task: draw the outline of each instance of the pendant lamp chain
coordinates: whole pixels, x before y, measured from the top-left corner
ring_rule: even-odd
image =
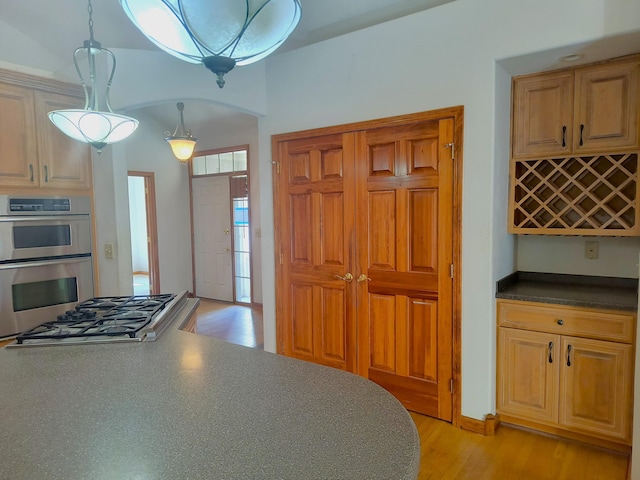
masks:
[[[94,41],[93,20],[92,16],[93,12],[93,8],[92,5],[91,0],[89,0],[88,3],[89,22],[87,23],[89,24],[90,42],[93,43]]]

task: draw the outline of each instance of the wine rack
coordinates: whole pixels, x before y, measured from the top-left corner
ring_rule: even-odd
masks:
[[[631,236],[640,234],[638,226],[638,151],[632,153],[529,160],[511,160],[511,186],[510,233],[523,234],[590,235],[609,236]]]

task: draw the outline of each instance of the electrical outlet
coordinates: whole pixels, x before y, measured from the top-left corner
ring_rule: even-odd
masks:
[[[104,244],[104,252],[105,258],[110,259],[114,259],[114,248],[113,244],[109,243],[105,243],[107,244]]]
[[[590,259],[598,259],[599,247],[598,249],[599,245],[598,242],[594,241],[587,241],[585,244],[585,258]]]

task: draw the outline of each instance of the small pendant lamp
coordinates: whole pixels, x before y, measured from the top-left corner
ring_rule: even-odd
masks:
[[[165,131],[165,139],[170,145],[174,155],[181,163],[185,164],[192,155],[196,144],[197,139],[192,137],[191,130],[185,129],[184,122],[184,118],[183,114],[184,106],[183,102],[178,102],[177,107],[180,113],[180,120],[172,136],[169,131]]]
[[[128,137],[135,131],[139,124],[138,120],[127,116],[114,113],[110,105],[109,94],[115,71],[116,62],[115,57],[110,50],[102,48],[100,43],[94,39],[93,34],[92,4],[89,0],[88,5],[90,39],[84,41],[83,46],[76,49],[73,54],[75,67],[80,79],[85,95],[85,105],[83,109],[70,109],[53,111],[48,113],[49,120],[64,133],[75,140],[93,145],[99,154],[106,145],[120,141]],[[104,96],[99,95],[96,76],[96,64],[99,56],[107,56],[107,63],[111,62],[111,70],[108,76]],[[89,86],[86,82],[79,65],[79,58],[85,54],[88,65]]]
[[[221,88],[225,85],[224,75],[238,65],[247,65],[265,57],[278,48],[294,30],[300,19],[302,9],[298,0],[120,0],[121,5],[127,15],[140,31],[163,50],[180,59],[192,63],[202,63],[217,76],[217,84]]]

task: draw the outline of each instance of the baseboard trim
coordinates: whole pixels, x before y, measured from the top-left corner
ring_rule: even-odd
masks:
[[[478,420],[473,418],[462,416],[461,421],[460,428],[464,430],[479,434],[485,436],[493,436],[499,424],[499,418],[492,414],[486,414],[483,420]]]

